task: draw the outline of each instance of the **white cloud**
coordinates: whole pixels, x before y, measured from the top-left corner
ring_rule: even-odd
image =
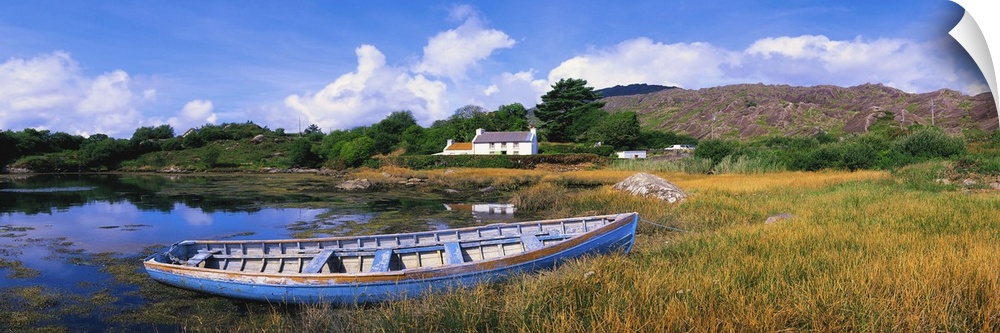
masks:
[[[838,85],[854,85],[872,82],[880,82],[910,92],[921,92],[948,88],[976,94],[987,90],[980,82],[979,73],[960,68],[955,58],[947,52],[948,46],[944,41],[918,42],[905,39],[882,38],[874,40],[831,40],[825,36],[806,36],[766,38],[757,41],[744,51],[743,74],[764,82],[776,82],[803,85],[831,84]]]
[[[469,6],[456,6],[451,13],[451,18],[465,21],[458,28],[442,32],[431,38],[423,50],[424,54],[421,62],[414,66],[413,72],[424,74],[447,77],[454,82],[463,80],[467,78],[467,72],[480,61],[487,58],[496,50],[512,47],[516,42],[502,31],[490,29],[484,29],[476,12]]]
[[[176,117],[172,117],[165,122],[172,127],[179,133],[184,133],[187,129],[200,127],[206,124],[215,124],[219,117],[213,112],[214,108],[212,101],[202,100],[193,100],[187,102]]]
[[[725,67],[739,62],[738,53],[715,47],[706,43],[688,43],[666,44],[655,42],[647,38],[638,38],[622,42],[612,48],[592,50],[589,54],[577,56],[563,62],[549,73],[548,80],[553,83],[563,78],[581,78],[587,80],[590,86],[600,88],[637,83],[657,84],[686,87],[698,87],[726,82]]]
[[[83,75],[77,62],[66,52],[58,51],[28,59],[12,58],[0,65],[0,128],[13,129],[34,128],[49,129],[84,135],[103,133],[114,136],[122,136],[131,133],[141,122],[142,115],[136,110],[142,99],[133,97],[130,76],[124,71],[116,70],[90,78]]]
[[[322,128],[333,128],[342,129],[371,124],[379,121],[393,111],[406,110],[413,112],[415,118],[425,124],[447,116],[446,86],[443,82],[427,79],[422,75],[409,73],[406,69],[386,65],[385,57],[376,47],[369,45],[363,45],[355,49],[359,64],[354,72],[343,74],[319,92],[290,95],[284,99],[285,105],[306,117],[309,123],[316,124]]]
[[[599,88],[636,83],[671,85],[692,89],[739,83],[788,84],[806,86],[826,84],[849,86],[867,83],[882,83],[910,92],[923,92],[948,88],[974,94],[987,90],[979,73],[961,68],[955,58],[947,52],[948,46],[944,41],[916,42],[911,40],[882,38],[874,40],[831,40],[825,36],[806,35],[795,37],[777,37],[760,39],[742,51],[727,50],[704,43],[661,44],[645,38],[628,40],[606,49],[596,49],[565,61],[551,71],[548,76],[550,82],[569,77],[586,79],[592,87]]]
[[[470,104],[483,106],[490,110],[494,110],[501,105],[516,103],[522,103],[526,108],[530,108],[541,101],[540,97],[551,88],[548,80],[535,78],[535,72],[530,70],[513,73],[503,73],[491,79],[490,84],[485,87],[481,87],[476,91],[470,91],[468,95],[471,97],[462,105]]]

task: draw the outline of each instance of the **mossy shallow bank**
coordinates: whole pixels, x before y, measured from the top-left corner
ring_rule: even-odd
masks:
[[[521,276],[504,283],[357,309],[336,309],[324,306],[307,307],[296,315],[284,318],[281,328],[310,330],[385,331],[775,331],[787,330],[830,331],[995,331],[1000,320],[1000,302],[993,296],[1000,293],[1000,272],[995,264],[1000,257],[1000,195],[995,192],[958,191],[945,187],[910,186],[913,181],[877,173],[787,173],[772,175],[712,177],[663,174],[693,194],[682,205],[668,205],[652,200],[627,196],[605,187],[580,191],[551,188],[528,188],[523,198],[558,192],[563,194],[541,212],[552,217],[633,210],[649,221],[690,231],[683,233],[643,224],[632,254],[589,258],[573,261],[555,270]],[[764,223],[768,216],[786,212],[792,217],[772,224]],[[934,184],[933,179],[918,179],[919,183]]]
[[[21,196],[21,201],[9,202],[3,207],[12,212],[14,219],[0,224],[0,272],[9,282],[0,284],[3,294],[0,306],[7,311],[0,322],[0,331],[46,330],[63,331],[98,330],[190,330],[198,327],[259,326],[268,321],[246,320],[247,316],[265,318],[298,311],[293,306],[279,311],[267,304],[248,303],[193,293],[154,283],[141,269],[141,259],[155,251],[161,251],[177,239],[172,238],[138,253],[90,252],[83,245],[74,243],[77,237],[48,237],[80,227],[96,230],[88,232],[115,242],[133,238],[128,235],[157,233],[162,223],[155,220],[105,219],[85,216],[64,222],[58,214],[98,203],[99,207],[136,206],[136,213],[148,211],[154,215],[167,214],[174,210],[227,215],[304,211],[299,220],[292,219],[273,222],[276,229],[285,229],[293,237],[305,237],[415,231],[451,226],[465,226],[473,220],[469,211],[448,211],[441,202],[502,198],[502,193],[483,194],[476,189],[464,189],[466,194],[447,193],[448,201],[442,201],[442,191],[432,188],[384,187],[373,191],[346,192],[332,188],[341,181],[333,177],[318,175],[202,175],[164,176],[145,174],[103,174],[99,175],[47,175],[8,177],[5,185],[29,190],[37,188],[54,189]],[[221,239],[253,237],[256,231],[233,232],[212,234],[211,238]],[[65,283],[51,273],[67,273],[84,280]],[[45,215],[57,216],[36,226],[21,223]],[[67,184],[87,190],[74,191],[64,197],[45,199],[52,195],[62,195]],[[104,242],[96,239],[83,239],[85,243]],[[178,227],[199,226],[180,223]],[[346,217],[354,214],[359,218],[352,220]],[[38,302],[25,297],[37,297]]]
[[[289,306],[242,302],[199,294],[157,284],[146,277],[138,263],[144,255],[163,248],[155,245],[137,255],[73,253],[72,246],[62,255],[83,258],[128,289],[123,293],[111,293],[95,285],[87,295],[52,306],[40,300],[34,303],[48,313],[72,318],[74,306],[83,300],[116,305],[99,309],[105,327],[194,331],[643,331],[786,330],[843,331],[928,330],[991,331],[1000,319],[1000,307],[993,295],[1000,293],[996,253],[1000,253],[1000,196],[995,192],[966,190],[936,183],[930,173],[829,172],[752,175],[698,175],[657,172],[690,193],[689,199],[679,206],[622,194],[607,186],[634,173],[630,171],[518,172],[459,169],[445,175],[444,170],[420,174],[428,178],[447,177],[449,182],[464,182],[465,177],[476,177],[475,186],[513,184],[503,191],[520,200],[546,202],[530,210],[531,218],[637,211],[644,220],[688,231],[678,232],[645,223],[641,224],[632,254],[579,259],[554,270],[520,276],[506,282],[404,301],[363,307]],[[360,219],[335,221],[325,214],[287,226],[317,232],[304,236],[424,229],[429,222],[391,211],[371,226],[363,226]],[[308,193],[311,200],[278,204],[360,209],[385,192],[331,193]],[[467,218],[459,212],[442,212],[416,199],[406,207],[430,219]],[[53,317],[37,318],[21,327],[49,327]],[[767,225],[766,217],[787,212],[793,217]],[[274,187],[296,183],[290,179],[314,179],[298,176],[271,182]],[[4,304],[28,304],[19,298]],[[509,181],[510,175],[531,182]],[[571,185],[579,183],[597,184],[582,188]],[[40,295],[59,292],[42,289]]]

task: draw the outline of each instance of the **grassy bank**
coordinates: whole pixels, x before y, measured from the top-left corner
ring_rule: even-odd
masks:
[[[950,164],[942,162],[916,165],[893,172],[789,172],[712,175],[655,171],[690,194],[686,202],[675,205],[616,192],[610,186],[636,172],[632,170],[587,170],[558,172],[538,170],[488,169],[411,170],[399,168],[359,169],[344,178],[365,178],[388,188],[413,177],[425,180],[411,189],[415,193],[453,188],[479,196],[478,188],[492,186],[533,217],[559,217],[637,211],[643,220],[687,231],[679,232],[642,222],[631,254],[578,259],[554,270],[520,276],[504,283],[403,301],[356,308],[321,306],[291,307],[235,301],[175,289],[154,283],[135,267],[140,257],[121,259],[109,256],[93,259],[120,281],[138,286],[136,293],[148,303],[113,317],[138,329],[158,325],[190,331],[258,332],[263,331],[341,331],[386,332],[409,331],[597,331],[602,332],[723,331],[997,331],[1000,314],[1000,192],[988,188],[959,186],[938,181]],[[335,205],[337,178],[311,175],[235,176],[200,182],[194,180],[158,191],[159,195],[264,195],[289,196],[309,194],[311,205]],[[29,295],[47,296],[25,289],[0,303],[0,308],[34,314]],[[764,221],[783,212],[793,216],[770,224]],[[38,299],[38,309],[49,307],[44,298]],[[9,317],[43,322],[45,318]],[[356,193],[357,200],[366,200],[366,193]],[[16,328],[19,322],[0,320]]]
[[[638,211],[644,219],[690,231],[682,234],[643,223],[633,254],[582,259],[552,271],[522,276],[503,284],[356,309],[336,309],[318,305],[270,322],[268,327],[304,330],[393,331],[745,331],[995,331],[1000,320],[1000,227],[1000,195],[995,191],[955,191],[924,178],[925,187],[908,186],[911,181],[880,172],[791,173],[710,176],[660,173],[689,192],[689,200],[677,206],[620,194],[606,186],[573,192],[558,183],[563,180],[602,182],[622,178],[619,172],[593,171],[576,174],[519,174],[540,181],[522,188],[514,198],[550,198],[540,213],[554,217],[609,212]],[[792,218],[766,225],[767,216],[791,212]]]

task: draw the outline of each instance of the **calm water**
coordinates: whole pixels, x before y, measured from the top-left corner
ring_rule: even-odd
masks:
[[[58,314],[39,321],[36,326],[62,326],[74,331],[86,330],[127,329],[131,326],[111,320],[115,313],[139,307],[148,302],[137,290],[138,286],[116,279],[107,267],[115,263],[135,266],[135,271],[141,273],[141,253],[162,249],[177,241],[188,239],[263,239],[296,237],[298,232],[321,231],[317,236],[436,229],[508,221],[513,221],[512,207],[485,203],[469,204],[410,198],[316,198],[307,196],[287,197],[205,194],[198,193],[196,184],[208,186],[217,180],[211,177],[165,177],[145,175],[75,175],[71,176],[36,176],[18,179],[0,178],[0,286],[2,294],[0,306],[22,311],[50,311]],[[12,296],[13,290],[25,290],[60,295],[64,300],[58,304],[28,305],[23,296]],[[111,304],[91,311],[65,310],[100,295],[110,294]],[[319,208],[283,208],[294,206],[323,207]],[[156,326],[162,330],[172,330],[169,326]]]

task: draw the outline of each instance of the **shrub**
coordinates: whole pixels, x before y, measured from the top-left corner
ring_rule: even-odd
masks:
[[[608,145],[603,145],[596,147],[590,144],[578,144],[539,142],[539,154],[547,155],[558,154],[592,154],[600,156],[612,156],[615,152],[615,147]]]
[[[215,145],[210,145],[203,148],[200,155],[200,160],[209,168],[213,167],[218,164],[219,158],[221,154],[222,150],[219,146]]]
[[[951,137],[939,130],[934,128],[928,128],[919,130],[900,139],[897,144],[897,149],[906,154],[924,160],[934,158],[946,158],[959,155],[965,153],[965,146],[964,142],[961,138]]]
[[[937,181],[947,177],[950,162],[936,162],[932,161],[923,163],[908,165],[899,169],[894,172],[895,176],[902,184],[911,189],[935,192],[950,189],[954,189],[956,186]]]
[[[293,141],[290,149],[288,153],[289,163],[295,167],[311,167],[317,165],[320,161],[320,157],[312,152],[312,144],[308,139],[300,138]]]
[[[694,152],[694,157],[706,158],[711,160],[713,164],[717,164],[725,157],[735,152],[739,146],[739,142],[713,139],[711,140],[704,140],[699,142]]]
[[[858,142],[854,142],[845,145],[843,149],[843,164],[848,170],[853,171],[864,169],[868,169],[876,165],[878,152],[871,146]]]
[[[958,159],[955,164],[955,170],[964,173],[976,173],[984,175],[1000,175],[1000,155],[992,154],[971,154]]]
[[[183,138],[172,138],[165,140],[161,143],[161,149],[164,151],[175,151],[184,149]]]

